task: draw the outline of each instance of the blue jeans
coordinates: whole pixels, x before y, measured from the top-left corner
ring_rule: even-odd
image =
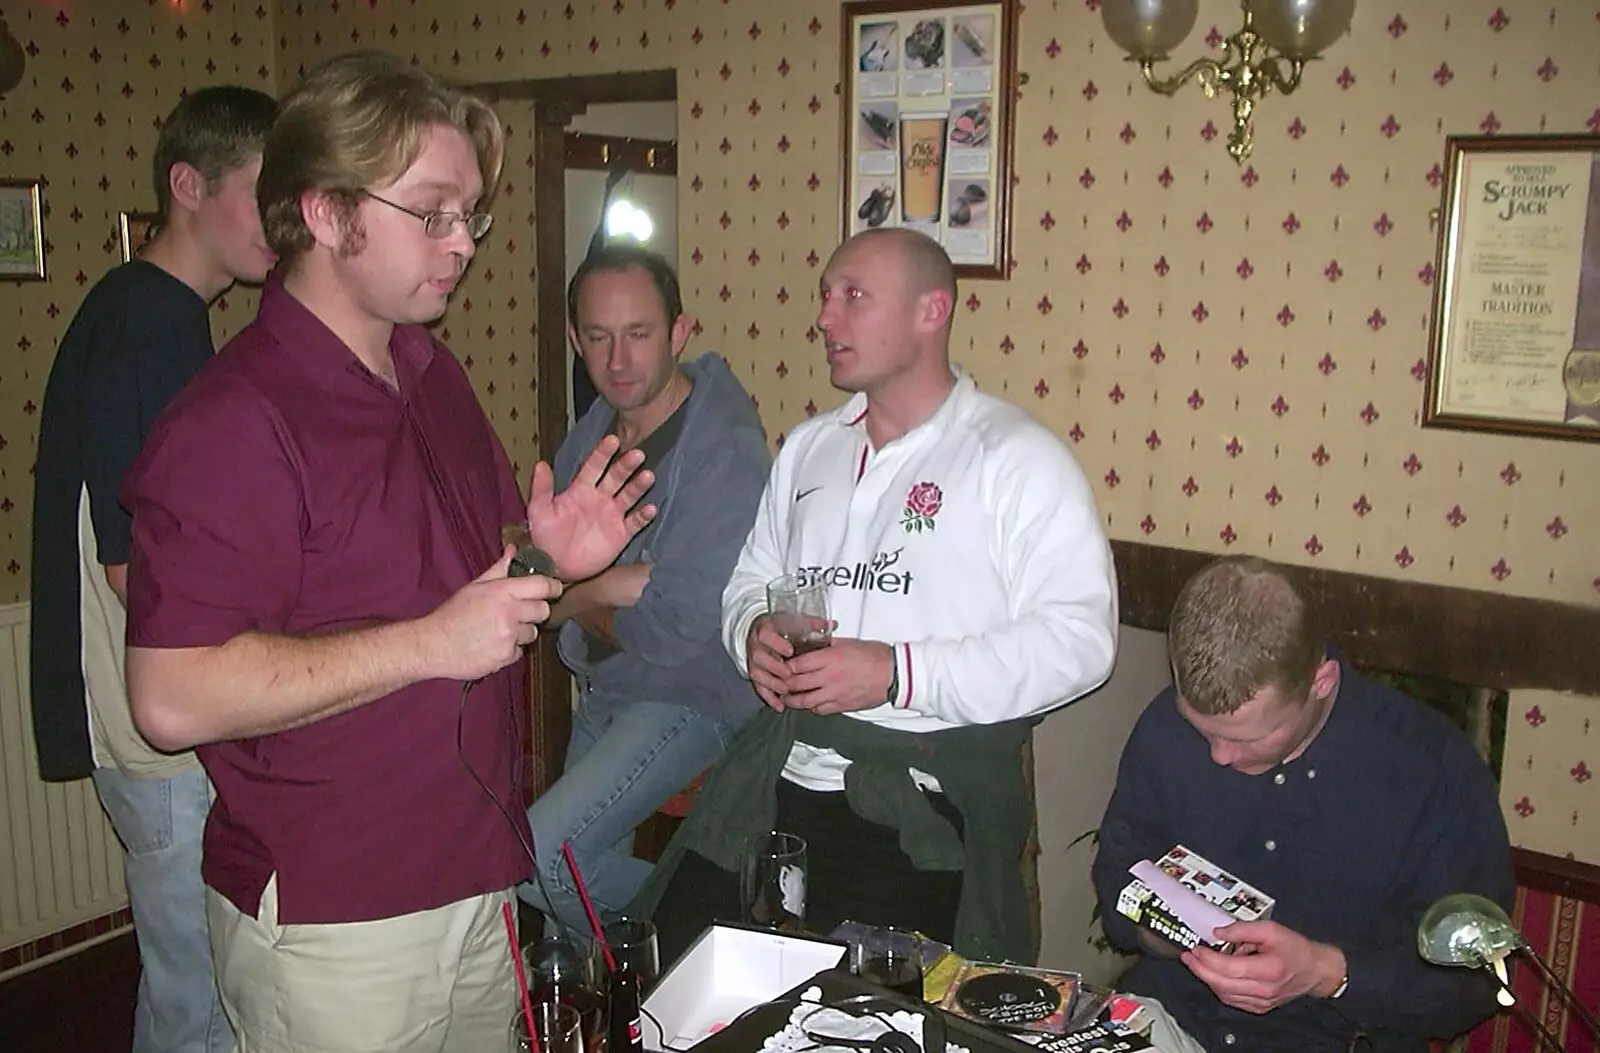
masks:
[[[142,969],[135,1016],[133,1053],[232,1053],[235,1040],[222,1008],[214,977],[201,868],[202,831],[214,795],[204,770],[198,767],[168,779],[136,780],[114,769],[97,769],[93,776],[100,800],[125,849],[124,866]]]
[[[587,919],[562,853],[562,843],[570,843],[596,911],[622,911],[651,872],[652,864],[632,856],[633,829],[720,757],[735,729],[729,724],[684,705],[649,701],[621,701],[584,694],[575,712],[564,773],[528,810],[542,882],[525,882],[516,890],[522,900],[580,932],[589,932]]]

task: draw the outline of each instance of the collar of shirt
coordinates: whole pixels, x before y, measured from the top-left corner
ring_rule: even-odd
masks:
[[[932,433],[943,433],[950,421],[961,414],[976,386],[970,375],[959,367],[951,367],[956,383],[937,409],[927,419],[905,434],[887,445],[913,442],[925,435]],[[863,392],[855,395],[842,407],[836,422],[843,427],[865,432],[864,420],[867,408],[867,395]]]
[[[284,287],[281,278],[274,272],[263,287],[257,319],[280,347],[282,354],[312,375],[332,381],[339,375],[351,373],[378,380],[349,347],[321,319]],[[435,346],[431,335],[423,325],[395,325],[389,343],[402,393],[408,391],[411,382],[422,375],[432,361]]]
[[[1354,702],[1341,706],[1341,700],[1346,693],[1343,689],[1344,685],[1353,682],[1358,673],[1337,650],[1329,646],[1328,657],[1340,664],[1340,687],[1323,724],[1313,739],[1297,757],[1281,763],[1264,775],[1271,776],[1283,773],[1292,774],[1301,769],[1314,770],[1319,766],[1332,766],[1339,758],[1351,756],[1353,751],[1359,752],[1359,742],[1350,742],[1350,736],[1359,733],[1359,723],[1349,711]],[[1263,776],[1249,776],[1257,779]]]

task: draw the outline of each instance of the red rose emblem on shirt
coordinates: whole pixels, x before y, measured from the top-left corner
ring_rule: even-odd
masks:
[[[919,532],[935,529],[935,518],[942,507],[942,491],[935,483],[924,481],[913,486],[908,493],[901,523],[906,532]]]

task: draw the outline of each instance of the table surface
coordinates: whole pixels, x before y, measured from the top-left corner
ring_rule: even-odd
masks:
[[[757,1007],[694,1047],[694,1053],[754,1053],[771,1036],[785,1025],[802,992],[811,987],[820,987],[822,1002],[829,1003],[856,995],[879,995],[882,1001],[870,1004],[881,1013],[903,1010],[935,1015],[945,1027],[947,1042],[965,1047],[972,1053],[1040,1053],[1035,1047],[1007,1035],[946,1012],[936,1006],[900,995],[839,969],[821,972],[775,1000]]]

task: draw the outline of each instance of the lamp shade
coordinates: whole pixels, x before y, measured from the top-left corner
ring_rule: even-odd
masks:
[[[12,34],[3,17],[0,15],[0,95],[10,91],[20,83],[23,77],[26,61],[26,54],[21,44]]]
[[[1198,0],[1102,0],[1100,7],[1104,26],[1112,41],[1125,51],[1138,58],[1164,58],[1185,39],[1194,27],[1198,14]]]
[[[1252,15],[1255,29],[1270,47],[1291,59],[1309,59],[1318,56],[1350,29],[1356,0],[1249,0],[1247,5]]]
[[[1524,946],[1524,940],[1500,906],[1487,898],[1470,893],[1456,893],[1438,900],[1425,911],[1418,925],[1417,942],[1419,954],[1426,960],[1436,965],[1478,967],[1500,960]]]

